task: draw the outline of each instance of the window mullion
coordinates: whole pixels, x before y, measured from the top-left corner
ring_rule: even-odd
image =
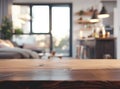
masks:
[[[32,31],[32,5],[30,5],[30,17],[31,15],[30,24],[30,34],[34,33]]]
[[[51,30],[52,32],[52,12],[51,14],[52,10],[52,5],[49,5],[50,9],[49,7],[49,13],[50,15],[49,14],[50,18],[49,22],[50,20],[49,24],[50,22],[49,26],[50,38],[50,51],[54,50],[53,49],[53,43],[52,34]]]

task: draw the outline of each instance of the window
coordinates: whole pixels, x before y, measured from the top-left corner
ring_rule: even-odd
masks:
[[[53,49],[58,52],[61,53],[65,53],[63,54],[67,56],[69,52],[69,48],[70,50],[69,45],[70,45],[69,42],[69,38],[70,32],[69,34],[70,30],[70,17],[69,12],[70,14],[70,8],[68,7],[63,6],[65,7],[58,7],[54,6],[56,7],[52,7],[52,27],[51,31],[52,29],[53,44]]]
[[[13,25],[14,30],[12,31],[14,32],[15,29],[20,28],[21,28],[24,33],[30,33],[30,18],[31,20],[30,13],[30,7],[27,5],[21,5],[23,6],[19,5],[13,5],[12,9],[12,13]]]
[[[32,9],[32,32],[35,33],[49,33],[49,23],[50,25],[49,20],[49,6],[47,5],[35,5],[37,6],[33,6]]]
[[[13,37],[13,41],[15,41],[20,45],[24,44],[25,43],[37,43],[38,47],[46,49],[47,52],[49,52],[53,50],[57,52],[55,53],[61,54],[64,56],[70,56],[72,55],[71,40],[72,36],[71,34],[72,30],[71,25],[71,9],[72,5],[70,4],[38,4],[40,5],[32,4],[25,4],[27,5],[22,4],[18,5],[19,4],[14,4],[12,9],[13,19],[13,25],[14,29],[13,31],[14,35]],[[23,32],[23,34],[19,35],[15,34],[15,29],[17,29],[17,28],[21,29]]]

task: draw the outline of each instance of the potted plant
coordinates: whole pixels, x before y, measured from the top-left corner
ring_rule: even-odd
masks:
[[[12,21],[9,21],[11,20],[7,17],[4,17],[2,20],[2,22],[0,28],[1,38],[4,39],[11,39],[12,37]]]
[[[23,34],[23,33],[22,29],[18,28],[14,29],[16,35],[18,35]]]

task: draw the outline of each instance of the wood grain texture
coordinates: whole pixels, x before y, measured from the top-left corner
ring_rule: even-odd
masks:
[[[0,61],[0,89],[120,89],[120,60],[85,60],[62,60],[58,61],[58,60],[34,60],[4,60]]]

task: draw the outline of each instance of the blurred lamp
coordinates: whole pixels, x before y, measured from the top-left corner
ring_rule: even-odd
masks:
[[[98,18],[105,18],[109,17],[109,13],[108,15],[106,8],[103,6],[98,16]]]
[[[99,22],[99,20],[97,14],[97,10],[95,10],[94,9],[93,14],[91,18],[90,22],[97,23],[95,22]]]

